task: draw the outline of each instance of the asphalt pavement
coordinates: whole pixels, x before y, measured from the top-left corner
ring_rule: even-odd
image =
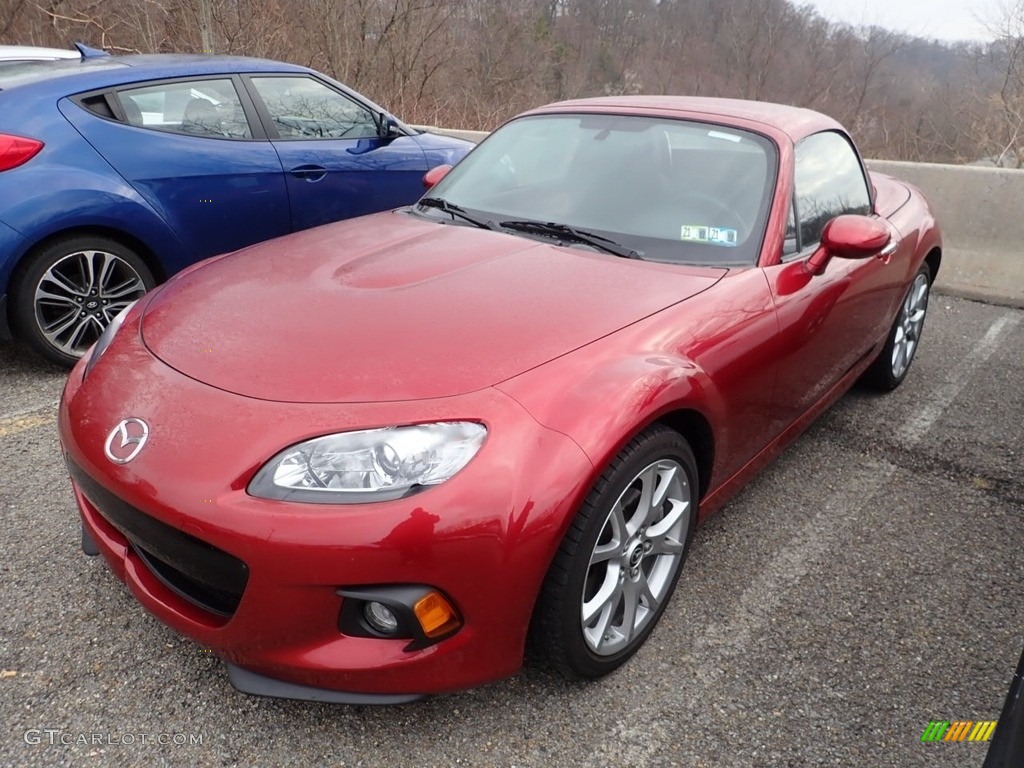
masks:
[[[917,360],[903,387],[886,397],[854,390],[835,406],[761,476],[699,530],[672,604],[648,643],[629,665],[599,683],[569,684],[535,666],[486,688],[391,708],[350,707],[253,698],[233,691],[217,658],[150,618],[99,560],[80,552],[78,519],[58,449],[54,411],[65,374],[0,343],[0,721],[0,766],[455,766],[980,766],[986,744],[920,741],[930,720],[996,720],[1024,641],[1024,429],[1024,310],[935,295]]]

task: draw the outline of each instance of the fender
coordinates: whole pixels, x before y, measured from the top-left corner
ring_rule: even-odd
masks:
[[[578,444],[596,468],[595,477],[633,436],[665,414],[682,409],[694,410],[713,427],[724,423],[725,402],[706,373],[693,362],[682,357],[635,354],[591,368],[578,378],[570,389],[545,393],[540,382],[529,385],[529,394],[523,391],[521,377],[496,387],[516,400],[544,426],[569,437]]]
[[[170,275],[189,262],[181,241],[145,200],[128,185],[110,176],[48,166],[25,174],[19,189],[46,190],[45,194],[30,194],[13,201],[0,200],[4,222],[23,236],[18,251],[8,255],[0,269],[0,293],[4,292],[8,281],[17,263],[40,242],[62,232],[85,228],[101,228],[113,232],[120,232],[143,244],[156,259],[151,266]]]
[[[630,438],[654,422],[682,410],[691,411],[709,427],[710,469],[701,479],[704,492],[712,491],[721,479],[731,476],[775,436],[769,433],[771,404],[776,390],[778,323],[768,284],[761,269],[735,269],[709,289],[685,301],[683,307],[693,311],[682,314],[677,310],[658,313],[621,331],[496,386],[515,399],[542,425],[573,438],[595,466],[595,478]]]

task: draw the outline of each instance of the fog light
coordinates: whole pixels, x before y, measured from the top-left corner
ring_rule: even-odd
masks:
[[[387,606],[382,603],[374,601],[370,601],[365,604],[364,611],[364,616],[366,620],[373,629],[378,632],[385,635],[392,635],[398,630],[398,620],[393,611]]]
[[[417,601],[414,607],[414,612],[426,637],[431,638],[446,634],[457,628],[461,623],[452,605],[440,594],[432,591]]]

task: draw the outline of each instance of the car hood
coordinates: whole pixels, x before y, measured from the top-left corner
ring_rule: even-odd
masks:
[[[141,325],[144,343],[154,356],[186,375],[217,388],[253,398],[294,402],[371,402],[447,397],[488,387],[580,347],[712,286],[726,271],[636,261],[465,226],[441,224],[396,211],[333,224],[259,244],[188,270],[159,290],[148,305]]]

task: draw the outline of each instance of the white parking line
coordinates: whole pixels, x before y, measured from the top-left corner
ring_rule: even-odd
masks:
[[[866,460],[862,466],[857,466],[827,502],[758,573],[738,598],[736,605],[722,621],[706,626],[696,640],[696,648],[710,649],[717,661],[712,665],[701,665],[698,674],[704,684],[713,683],[722,676],[727,665],[722,658],[744,655],[771,619],[785,598],[817,565],[837,543],[847,539],[847,530],[861,520],[860,510],[872,504],[897,469],[891,463]],[[949,371],[948,378],[929,403],[923,405],[901,429],[900,434],[907,443],[914,444],[923,438],[949,405],[955,400],[974,371],[988,360],[998,347],[1001,337],[1020,322],[1021,314],[1012,312],[998,318],[960,364]]]
[[[895,472],[897,467],[886,462],[867,460],[861,466],[857,466],[825,504],[800,530],[758,574],[741,594],[734,608],[724,620],[707,626],[696,639],[695,646],[699,649],[710,648],[717,661],[712,665],[700,665],[698,674],[703,684],[712,683],[722,676],[728,665],[721,659],[746,654],[770,620],[777,614],[779,606],[837,542],[847,539],[846,531],[863,520],[860,510],[874,503],[875,498]]]
[[[907,443],[914,444],[924,437],[960,393],[976,369],[985,363],[998,348],[1001,335],[1011,330],[1021,321],[1020,312],[1010,312],[998,318],[972,350],[948,373],[946,382],[938,388],[925,405],[900,428],[898,435]]]

